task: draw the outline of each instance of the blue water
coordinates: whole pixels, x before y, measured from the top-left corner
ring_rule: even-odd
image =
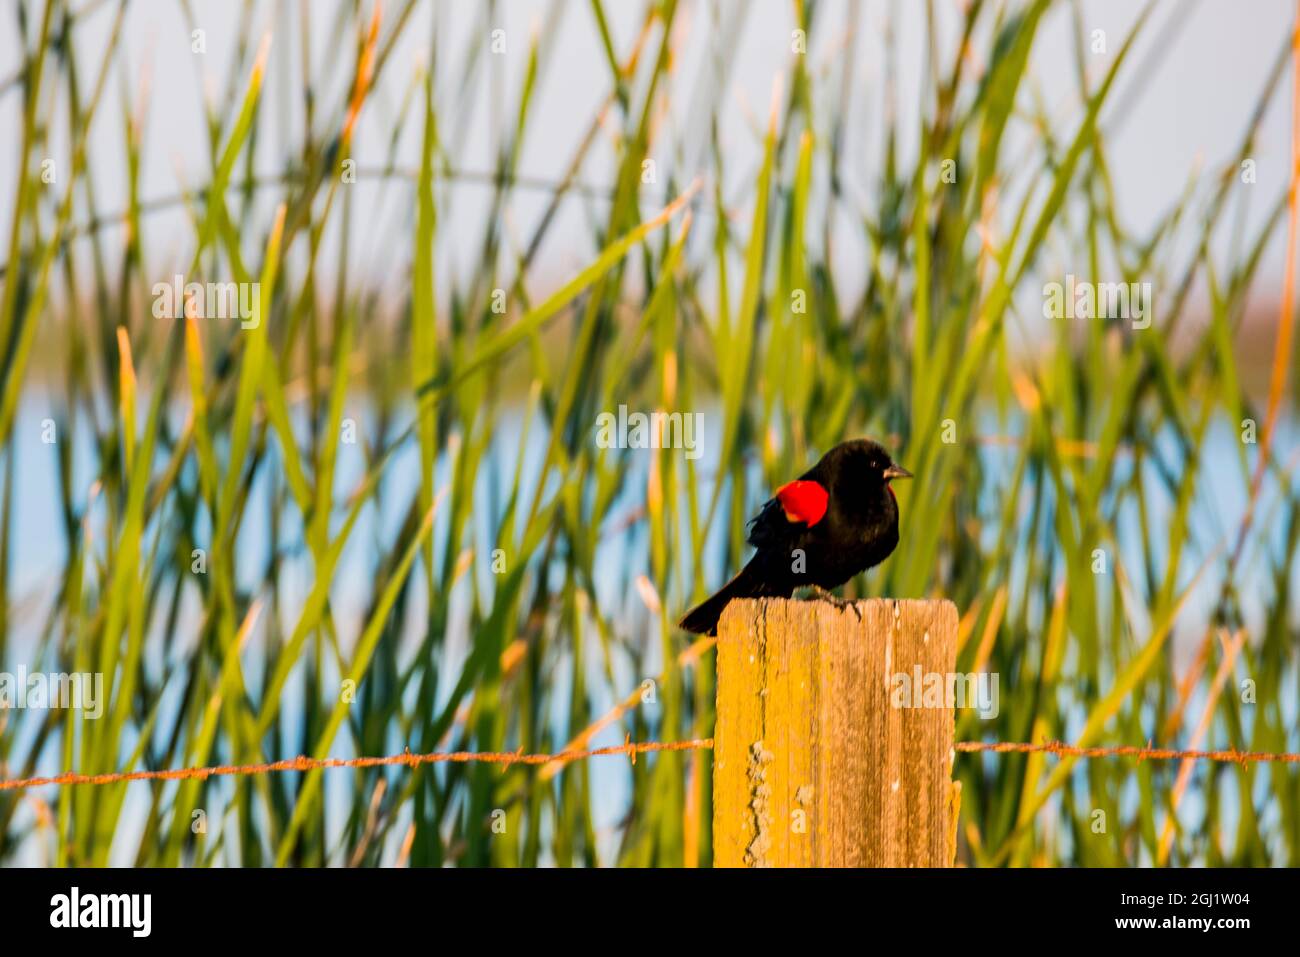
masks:
[[[14,623],[0,670],[40,666],[30,660],[38,629],[50,607],[67,554],[59,516],[55,447],[41,443],[40,420],[56,416],[49,394],[33,393],[24,402],[16,435],[12,579],[8,585]],[[658,620],[647,610],[634,581],[648,572],[649,550],[644,520],[624,530],[619,522],[643,505],[650,454],[631,452],[629,476],[597,552],[594,602],[610,617],[629,646],[647,650],[639,672],[631,655],[614,651],[615,689],[608,686],[601,649],[590,627],[585,657],[591,714],[602,715],[642,681],[662,671]],[[378,494],[384,508],[367,505],[343,554],[332,592],[332,607],[345,656],[359,634],[375,587],[377,547],[395,536],[419,481],[416,445],[408,442],[391,460]],[[1222,421],[1214,426],[1203,454],[1218,466],[1205,470],[1192,512],[1191,541],[1180,561],[1179,589],[1187,585],[1216,546],[1231,547],[1246,504],[1246,488],[1238,465],[1237,430]],[[500,509],[520,451],[522,413],[502,415],[492,441],[492,467],[476,477],[474,536],[480,555],[472,566],[481,594],[490,595],[494,580],[486,557],[492,546],[488,511]],[[1277,487],[1270,479],[1238,582],[1248,628],[1257,636],[1271,599],[1271,564],[1261,564],[1258,553],[1279,556],[1285,530],[1276,513]],[[591,761],[593,809],[603,860],[613,860],[630,792],[630,771],[624,758]],[[276,467],[261,469],[241,531],[236,572],[241,589],[252,590],[263,580],[268,561],[270,488],[265,476],[280,472]],[[280,531],[281,631],[289,633],[312,581],[311,558],[298,546],[302,532],[294,508],[285,508]],[[1173,633],[1176,668],[1180,672],[1202,638],[1222,582],[1224,562],[1220,556],[1199,581]],[[452,593],[448,630],[440,652],[438,704],[445,703],[469,649],[469,582],[463,578]],[[1148,490],[1152,561],[1158,570],[1167,562],[1166,529],[1174,508],[1153,465],[1141,477]],[[984,449],[987,510],[996,515],[1015,461],[1015,450],[991,444]],[[1121,516],[1118,557],[1141,593],[1144,546],[1135,508]],[[114,850],[114,862],[129,863],[143,823],[145,793],[142,789],[127,801]],[[413,571],[400,660],[406,661],[417,644],[428,603],[420,570]],[[559,684],[552,687],[552,739],[556,748],[566,741],[569,661],[565,652],[553,669]],[[334,499],[342,501],[361,479],[366,466],[362,445],[340,445]],[[87,430],[59,440],[74,442],[73,487],[83,503],[93,478],[94,448]],[[546,437],[535,425],[523,449],[525,502],[536,488]],[[348,775],[325,776],[325,793],[333,822],[342,820],[352,800]],[[171,655],[189,654],[201,607],[190,589]],[[1089,704],[1064,689],[1061,712],[1068,716],[1065,738],[1078,733]],[[716,444],[706,442],[698,468],[701,501],[707,503],[716,466]],[[255,688],[264,680],[260,665],[264,628],[258,627],[251,641],[244,678]],[[714,533],[704,558],[710,582],[721,579],[722,535]],[[88,524],[97,555],[104,551],[103,502],[88,510]],[[175,681],[164,689],[163,726],[183,704],[181,687]],[[1284,425],[1276,440],[1282,459],[1299,446],[1293,422]],[[1170,436],[1161,436],[1157,446],[1171,468],[1180,469],[1180,452]],[[440,557],[449,530],[446,507],[434,529],[435,555]],[[622,743],[624,728],[616,723],[592,742],[594,747]],[[157,660],[157,654],[145,664],[155,682],[180,662]],[[300,700],[302,675],[296,670],[286,690],[288,702]],[[1194,787],[1183,804],[1182,814],[1197,814],[1202,798]],[[365,410],[348,409],[363,436],[372,425]],[[39,771],[58,772],[61,756],[48,749]],[[220,807],[232,784],[219,781],[208,804]],[[445,455],[439,460],[435,489],[446,483],[451,465]],[[654,728],[659,721],[658,704],[646,704],[640,713]],[[1134,649],[1145,641],[1139,607],[1132,639]],[[335,755],[350,756],[347,733],[337,738]],[[15,753],[22,755],[33,728],[20,730]],[[1289,723],[1300,724],[1295,700],[1284,703]],[[1300,568],[1291,568],[1293,597],[1300,595]],[[396,752],[408,745],[394,733],[387,745]],[[186,410],[180,405],[171,412],[178,427]],[[332,533],[341,526],[345,513],[335,511]],[[677,612],[675,594],[667,599],[667,614]],[[706,429],[717,424],[716,413],[706,413]],[[1194,699],[1187,714],[1199,715],[1199,699]],[[1018,587],[1022,587],[1023,568],[1011,577]],[[125,752],[136,743],[129,737],[121,742]],[[1121,458],[1120,468],[1132,468],[1132,460]],[[159,647],[156,624],[150,646]],[[398,429],[410,419],[397,414]]]

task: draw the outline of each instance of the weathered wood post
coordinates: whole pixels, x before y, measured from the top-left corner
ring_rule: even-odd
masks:
[[[957,613],[952,602],[878,599],[854,603],[858,614],[825,601],[734,600],[723,614],[718,628],[713,841],[715,866],[953,866],[960,787],[951,780],[955,720],[950,699],[925,698],[915,681],[945,681],[955,668]]]

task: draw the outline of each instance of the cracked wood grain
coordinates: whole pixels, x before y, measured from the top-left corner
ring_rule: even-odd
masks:
[[[717,719],[714,738],[714,865],[724,867],[830,867],[951,866],[954,861],[959,790],[951,778],[955,718],[947,700],[938,706],[900,707],[892,691],[897,674],[951,675],[955,667],[957,612],[951,601],[873,599],[840,607],[824,601],[733,600],[720,620],[717,651]]]

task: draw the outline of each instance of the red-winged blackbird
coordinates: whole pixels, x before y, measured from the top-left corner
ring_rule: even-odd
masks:
[[[797,480],[781,486],[750,522],[748,541],[758,550],[741,571],[717,593],[687,613],[678,624],[689,633],[714,634],[724,608],[733,598],[790,597],[798,587],[834,588],[885,559],[898,544],[898,504],[889,482],[896,478],[911,478],[911,473],[893,463],[888,453],[873,441],[856,438],[833,448]]]

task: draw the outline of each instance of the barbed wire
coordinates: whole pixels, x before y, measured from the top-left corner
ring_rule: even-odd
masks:
[[[368,768],[384,766],[415,767],[428,764],[481,762],[508,765],[545,765],[553,762],[568,763],[593,757],[626,754],[635,765],[637,755],[645,753],[711,749],[714,741],[710,738],[670,742],[626,742],[622,745],[577,751],[565,751],[553,753],[495,752],[445,752],[415,753],[408,751],[394,755],[320,759],[305,756],[258,764],[213,766],[94,774],[66,773],[53,776],[0,780],[0,791],[14,790],[51,785],[102,785],[140,781],[205,780],[212,777],[241,776],[294,771],[300,772],[337,768]]]
[[[405,752],[393,755],[319,759],[305,756],[258,764],[213,766],[91,774],[68,772],[60,775],[0,780],[0,792],[46,786],[101,785],[147,781],[169,781],[345,768],[361,769],[385,766],[413,767],[438,763],[488,763],[504,765],[561,765],[593,757],[627,755],[634,765],[638,754],[714,749],[713,738],[665,742],[632,742],[626,739],[623,745],[548,753],[458,751],[422,753]],[[1036,743],[963,741],[953,745],[958,753],[1047,753],[1062,757],[1098,758],[1131,757],[1141,760],[1204,760],[1242,765],[1253,763],[1300,763],[1300,753],[1178,749],[1128,745],[1083,747],[1054,741]]]
[[[1038,743],[996,742],[957,742],[955,751],[969,753],[981,752],[1004,753],[1048,753],[1060,756],[1090,758],[1113,757],[1135,757],[1141,760],[1203,760],[1240,764],[1269,762],[1284,763],[1300,763],[1300,753],[1279,753],[1232,750],[1201,750],[1145,747],[1128,745],[1083,747],[1056,741]]]

